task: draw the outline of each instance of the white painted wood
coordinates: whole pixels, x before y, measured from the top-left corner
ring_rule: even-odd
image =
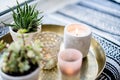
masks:
[[[8,7],[12,7],[16,5],[16,3],[17,5],[16,0],[5,0],[0,0],[0,12],[2,12],[8,9],[10,8]],[[19,2],[20,3],[22,3],[27,0],[17,0]]]
[[[36,9],[40,11],[43,11],[44,15],[49,14],[65,6],[69,4],[72,4],[77,2],[80,0],[34,0],[34,1],[29,4],[32,5],[33,5],[37,3]],[[2,21],[7,23],[11,23],[12,21],[12,17],[10,12],[2,16],[0,16],[0,23]],[[0,26],[3,26],[1,23]],[[24,0],[20,0],[22,1]],[[3,1],[4,0],[2,0],[2,1]],[[7,1],[8,1],[9,0],[7,0]],[[13,1],[14,1],[15,0],[13,0]]]

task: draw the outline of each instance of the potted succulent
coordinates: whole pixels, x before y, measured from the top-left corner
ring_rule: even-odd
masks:
[[[2,59],[2,63],[0,67],[0,73],[3,80],[38,80],[39,73],[40,69],[40,61],[42,61],[42,57],[43,57],[41,53],[40,53],[42,49],[42,47],[40,41],[35,41],[31,44],[27,45],[29,44],[25,45],[24,39],[23,41],[21,41],[17,42],[17,41],[10,44],[6,50],[5,48],[3,54]]]
[[[42,15],[39,15],[40,14],[43,12],[39,12],[39,11],[35,9],[35,6],[31,6],[27,4],[27,2],[25,3],[23,7],[20,7],[19,3],[17,1],[17,6],[16,11],[11,8],[9,9],[11,9],[13,14],[12,15],[14,21],[10,24],[8,24],[1,22],[6,26],[10,26],[9,29],[12,37],[14,41],[17,41],[19,37],[20,35],[21,37],[20,33],[25,33],[23,34],[28,36],[28,38],[27,36],[25,40],[28,42],[31,40],[32,36],[41,30],[41,21],[43,17]],[[40,17],[38,18],[38,14]]]

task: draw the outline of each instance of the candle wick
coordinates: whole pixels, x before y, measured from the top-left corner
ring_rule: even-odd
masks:
[[[76,28],[75,32],[76,36],[79,36],[79,30]]]
[[[79,36],[78,32],[76,35],[77,36]]]

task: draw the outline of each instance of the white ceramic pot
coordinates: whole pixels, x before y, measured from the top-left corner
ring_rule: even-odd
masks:
[[[2,71],[1,70],[0,68],[0,73],[2,80],[38,80],[39,77],[40,67],[36,69],[36,70],[29,74],[24,76],[11,76],[6,74]]]
[[[36,32],[26,33],[24,34],[25,38],[25,43],[28,43],[32,40],[33,36],[40,32],[41,32],[41,26],[42,25],[38,26],[38,28]],[[14,31],[13,30],[11,27],[9,27],[10,33],[12,37],[13,41],[18,41],[20,38],[21,40],[20,36],[22,35]]]

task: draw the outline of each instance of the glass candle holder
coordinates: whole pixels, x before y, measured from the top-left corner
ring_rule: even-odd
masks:
[[[61,74],[61,76],[62,80],[80,80],[80,71],[82,63],[82,53],[79,51],[75,49],[66,49],[63,51],[59,52],[58,57],[58,63]]]
[[[43,48],[41,52],[43,54],[44,58],[44,62],[42,64],[42,69],[51,69],[57,65],[57,60],[58,62],[57,57],[57,55],[60,49],[60,46],[62,41],[62,37],[57,34],[53,32],[42,32],[34,36],[34,40],[40,40],[41,44],[42,42]]]

